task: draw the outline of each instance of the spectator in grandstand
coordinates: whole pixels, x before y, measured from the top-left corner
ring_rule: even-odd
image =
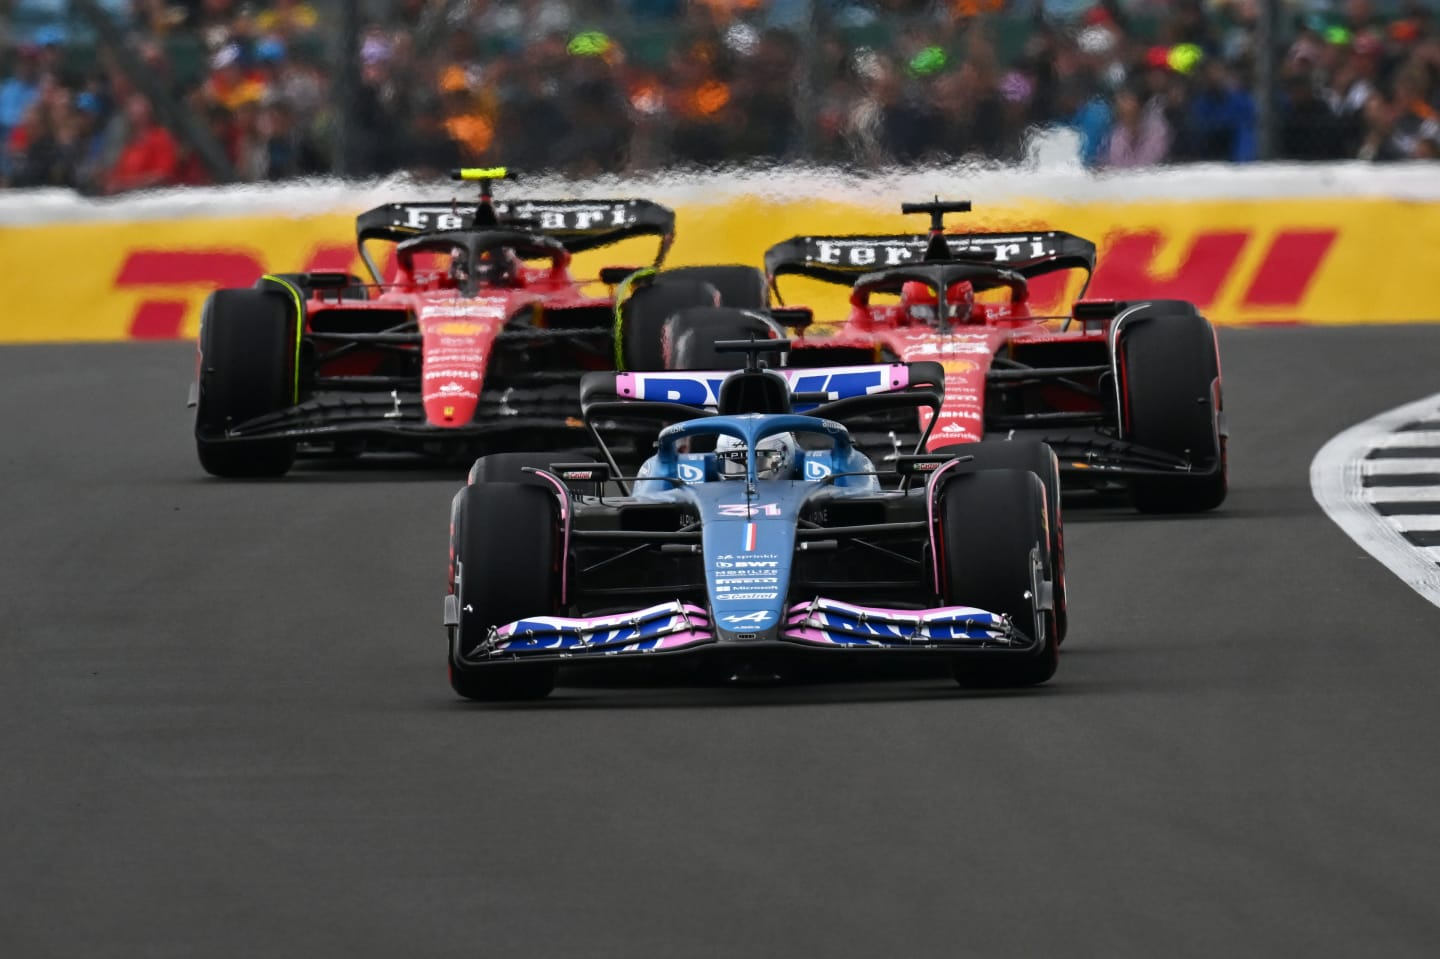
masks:
[[[1156,165],[1167,159],[1172,133],[1159,102],[1146,102],[1142,90],[1127,86],[1116,93],[1114,104],[1114,117],[1101,165],[1111,168],[1125,168]]]
[[[170,185],[175,181],[179,168],[179,150],[171,133],[155,121],[149,101],[140,93],[131,95],[124,105],[124,114],[128,129],[126,141],[117,161],[105,177],[104,186],[106,192],[113,193]]]
[[[12,173],[12,162],[9,145],[12,132],[21,125],[40,93],[39,49],[34,46],[25,46],[18,49],[18,56],[10,74],[0,85],[0,178],[9,178]]]
[[[1280,155],[1289,159],[1321,161],[1354,156],[1353,135],[1347,122],[1319,94],[1315,81],[1307,69],[1289,72],[1284,80],[1284,93],[1279,103],[1282,114],[1278,147]]]
[[[1087,72],[1077,72],[1062,85],[1057,101],[1064,124],[1079,132],[1080,138],[1080,160],[1086,167],[1093,167],[1099,163],[1104,153],[1112,122],[1112,112],[1110,102],[1101,92],[1098,81]]]
[[[1393,104],[1382,92],[1372,93],[1363,110],[1364,125],[1364,135],[1357,155],[1359,159],[1382,162],[1404,159],[1406,154],[1394,137],[1396,114]]]
[[[1255,103],[1252,96],[1230,67],[1220,59],[1207,59],[1200,66],[1200,84],[1189,95],[1187,107],[1176,138],[1175,158],[1183,160],[1230,162],[1247,162],[1257,159]]]

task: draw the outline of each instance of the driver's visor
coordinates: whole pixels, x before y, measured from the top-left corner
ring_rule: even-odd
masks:
[[[728,479],[744,478],[746,474],[746,449],[735,449],[717,453],[721,476]],[[783,449],[770,450],[762,449],[757,451],[757,476],[763,479],[772,478],[784,468],[786,455]]]
[[[933,322],[939,317],[938,308],[933,305],[918,304],[909,306],[910,315],[915,318],[929,322]],[[962,317],[962,306],[958,304],[948,304],[946,313],[947,319],[957,319]]]

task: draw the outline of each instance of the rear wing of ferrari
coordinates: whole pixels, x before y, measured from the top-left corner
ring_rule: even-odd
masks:
[[[1027,279],[1047,273],[1072,269],[1085,270],[1087,284],[1097,262],[1096,244],[1077,235],[1058,231],[1004,233],[952,233],[934,237],[929,234],[797,236],[768,248],[763,265],[778,298],[777,279],[784,275],[800,275],[827,282],[851,285],[866,274],[925,263],[982,264],[1009,270]],[[944,239],[946,258],[936,257],[932,245],[936,239]]]
[[[357,243],[362,257],[374,275],[380,274],[364,246],[370,240],[397,242],[431,233],[500,228],[531,232],[558,240],[570,253],[579,253],[635,237],[656,236],[661,242],[653,265],[660,266],[674,241],[675,213],[666,206],[642,199],[578,200],[519,200],[493,201],[479,208],[458,203],[410,202],[389,203],[360,214],[356,220]]]

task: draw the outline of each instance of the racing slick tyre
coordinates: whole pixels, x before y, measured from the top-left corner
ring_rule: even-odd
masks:
[[[1187,302],[1165,301],[1146,305],[1141,313],[1123,325],[1118,342],[1122,434],[1130,442],[1185,458],[1198,465],[1214,467],[1214,472],[1198,476],[1143,476],[1132,479],[1130,486],[1132,503],[1139,511],[1150,513],[1188,513],[1212,510],[1226,499],[1228,484],[1225,442],[1220,429],[1222,402],[1217,345],[1212,325]]]
[[[934,452],[973,456],[973,461],[955,466],[950,472],[976,472],[982,470],[1007,469],[1027,470],[1040,478],[1045,491],[1051,567],[1047,572],[1053,581],[1054,605],[1052,626],[1057,645],[1064,641],[1068,626],[1063,528],[1061,504],[1061,489],[1058,462],[1052,449],[1044,442],[1015,440],[950,445]]]
[[[720,353],[714,345],[720,340],[781,339],[783,334],[770,321],[759,315],[734,308],[693,307],[679,311],[667,320],[662,330],[663,368],[669,370],[736,370],[745,368],[747,357],[742,353]],[[773,369],[782,366],[782,353],[776,351],[760,354],[759,360]]]
[[[1058,642],[1032,583],[1032,557],[1040,560],[1043,578],[1050,566],[1041,480],[1027,471],[1000,469],[960,475],[947,479],[940,493],[940,557],[943,598],[947,605],[968,605],[1007,615],[1016,626],[1032,638],[1041,638],[1042,648],[1031,657],[958,656],[955,662],[955,681],[966,687],[1002,688],[1038,685],[1052,678],[1058,663]]]
[[[450,591],[455,594],[460,626],[453,626],[449,673],[452,689],[463,698],[480,701],[512,701],[544,698],[553,690],[556,676],[553,664],[499,664],[486,668],[467,668],[456,662],[454,650],[469,655],[488,637],[490,629],[531,616],[553,613],[559,586],[557,573],[556,512],[553,494],[534,486],[516,483],[487,483],[463,488],[452,504]]]
[[[197,408],[195,428],[198,458],[203,468],[212,475],[229,478],[281,477],[295,462],[296,448],[293,439],[234,441],[222,439],[227,428],[265,414],[284,409],[294,403],[297,323],[292,304],[279,292],[237,289],[215,291],[203,307],[199,340]]]
[[[621,320],[619,334],[621,341],[621,355],[626,370],[655,371],[662,370],[664,361],[662,341],[664,323],[676,312],[686,307],[719,305],[720,293],[711,284],[697,280],[680,277],[672,279],[663,275],[646,285],[640,287],[620,306]]]
[[[770,288],[763,271],[747,265],[714,265],[681,267],[665,270],[661,277],[667,279],[684,279],[708,284],[718,291],[720,298],[720,305],[740,309],[766,309],[770,302]]]

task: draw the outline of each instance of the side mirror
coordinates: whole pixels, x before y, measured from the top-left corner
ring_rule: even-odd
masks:
[[[599,272],[599,279],[608,285],[615,286],[642,268],[627,266],[607,266],[601,268]]]
[[[800,306],[798,307],[775,307],[769,310],[770,317],[782,325],[798,332],[802,332],[814,323],[814,317],[813,310],[808,307]]]

